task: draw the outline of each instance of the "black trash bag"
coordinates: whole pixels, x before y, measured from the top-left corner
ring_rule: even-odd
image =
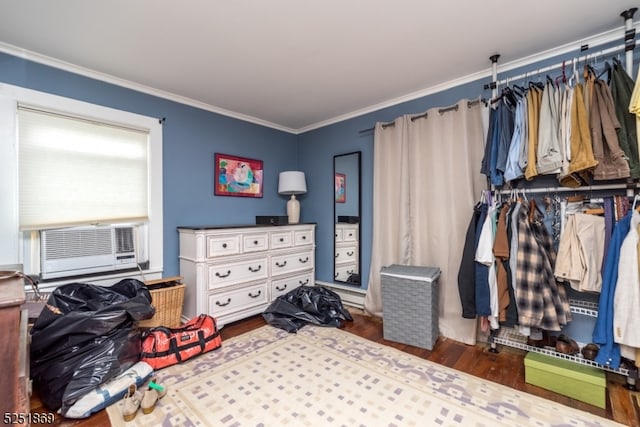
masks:
[[[31,331],[31,377],[45,406],[50,410],[65,409],[73,405],[78,398],[115,376],[121,373],[140,360],[141,346],[140,331],[135,327],[135,321],[152,318],[156,311],[151,304],[152,298],[145,284],[135,279],[125,279],[109,287],[80,283],[73,283],[60,286],[52,292]]]
[[[352,321],[352,316],[343,306],[339,295],[329,289],[319,286],[301,286],[276,298],[263,313],[263,318],[271,325],[289,332],[296,332],[308,323],[323,326],[342,327],[345,320]]]

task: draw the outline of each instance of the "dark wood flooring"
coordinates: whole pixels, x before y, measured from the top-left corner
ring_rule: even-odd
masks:
[[[382,343],[422,358],[495,382],[601,416],[629,426],[640,427],[640,392],[629,391],[625,386],[625,377],[615,374],[607,373],[607,408],[603,409],[524,383],[524,352],[516,349],[501,347],[498,354],[489,352],[486,345],[469,346],[453,340],[441,338],[432,351],[383,340],[382,322],[378,319],[354,312],[354,321],[345,323],[344,330],[370,340]],[[259,315],[224,326],[221,332],[223,341],[232,337],[257,328],[265,324],[263,317]],[[90,427],[89,426],[110,427],[110,423],[105,411],[101,411],[89,418],[81,420],[69,420],[56,415],[55,424],[63,426]],[[35,389],[31,401],[31,413],[45,411]]]

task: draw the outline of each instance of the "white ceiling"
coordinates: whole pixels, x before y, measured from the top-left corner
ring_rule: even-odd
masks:
[[[619,13],[639,5],[633,0],[393,0],[269,0],[198,0],[180,1],[158,0],[0,0],[0,50],[93,75],[94,70],[103,78],[174,99],[291,132],[299,132],[409,98],[441,84],[490,69],[489,56],[499,52],[501,64],[618,28],[622,42],[624,21]]]

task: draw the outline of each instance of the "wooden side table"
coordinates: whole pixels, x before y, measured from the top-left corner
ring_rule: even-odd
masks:
[[[7,278],[3,275],[0,279],[0,347],[4,349],[0,354],[0,388],[3,392],[3,397],[0,401],[0,416],[7,414],[29,414],[30,396],[29,358],[28,314],[26,310],[22,310],[21,305],[25,302],[24,281],[19,276]]]

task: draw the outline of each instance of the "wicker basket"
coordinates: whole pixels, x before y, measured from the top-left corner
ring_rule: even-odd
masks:
[[[139,327],[147,328],[151,327],[162,326],[173,328],[180,327],[184,298],[184,294],[186,285],[180,282],[182,277],[176,276],[168,278],[149,281],[144,283],[148,286],[152,297],[152,304],[156,310],[155,315],[150,319],[144,320],[139,322]]]

